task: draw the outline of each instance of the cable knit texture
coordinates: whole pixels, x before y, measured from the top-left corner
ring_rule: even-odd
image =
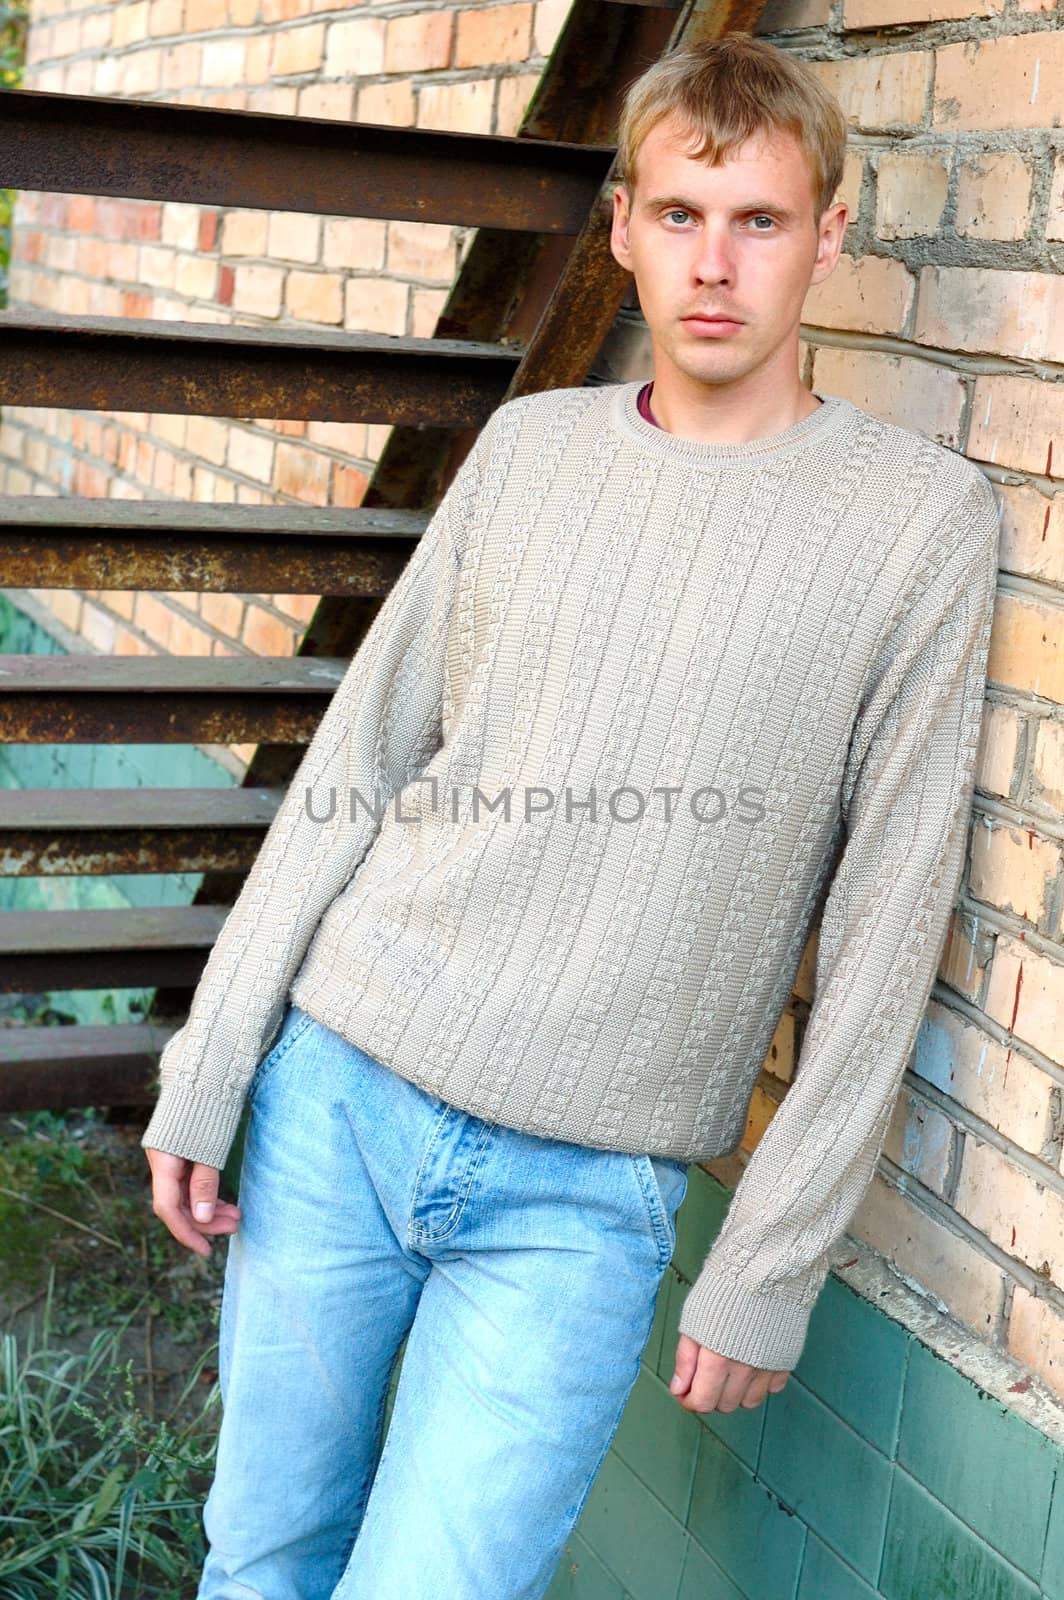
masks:
[[[225,1162],[253,1073],[276,1037],[288,999],[394,1070],[457,1107],[543,1137],[694,1162],[734,1151],[742,1140],[753,1090],[819,911],[815,992],[793,1080],[745,1168],[724,1223],[680,1311],[679,1330],[729,1357],[782,1371],[796,1364],[831,1256],[869,1185],[939,963],[965,857],[997,566],[1000,510],[988,478],[963,456],[832,395],[792,427],[746,443],[717,445],[672,434],[640,415],[634,382],[545,391],[501,404],[481,431],[335,692],[204,969],[187,1021],[162,1052],[160,1094],[142,1143],[219,1167]]]

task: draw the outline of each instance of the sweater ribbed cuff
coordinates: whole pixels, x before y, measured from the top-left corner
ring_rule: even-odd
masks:
[[[222,1101],[208,1089],[187,1090],[171,1081],[162,1085],[149,1122],[140,1140],[142,1146],[160,1149],[219,1169],[223,1168],[237,1130],[245,1100]]]
[[[727,1279],[706,1266],[691,1287],[681,1307],[678,1328],[705,1347],[730,1358],[763,1369],[776,1371],[793,1370],[804,1347],[812,1305],[803,1305],[778,1294],[753,1292],[734,1279]]]

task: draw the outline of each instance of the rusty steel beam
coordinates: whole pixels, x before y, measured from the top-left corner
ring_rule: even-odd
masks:
[[[0,496],[0,587],[21,587],[337,595],[381,601],[407,562],[429,517],[425,511],[102,499],[37,495]]]
[[[499,344],[414,337],[130,319],[7,309],[0,312],[0,404],[222,416],[228,418],[309,419],[420,426],[479,427],[496,407],[518,362],[519,352]]]
[[[226,918],[227,907],[199,905],[171,907],[129,907],[74,911],[11,911],[0,917],[0,992],[31,993],[65,989],[100,989],[196,981]]]
[[[0,655],[0,738],[9,743],[182,742],[307,744],[348,663],[331,658],[234,656],[230,657],[116,657],[91,655],[11,655]]]
[[[578,144],[537,145],[515,137],[451,132],[150,101],[14,89],[0,96],[0,187],[234,207],[483,226],[524,232],[576,234],[609,163],[611,151]]]
[[[151,1105],[157,1096],[155,1076],[161,1051],[176,1029],[176,1024],[134,1023],[124,1024],[0,1027],[0,1114],[43,1109],[58,1109],[82,1106]]]
[[[50,876],[248,870],[285,793],[281,788],[233,788],[166,788],[22,789],[0,790],[0,876]]]

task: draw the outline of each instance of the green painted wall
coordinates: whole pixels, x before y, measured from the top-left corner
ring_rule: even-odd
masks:
[[[0,746],[0,788],[86,788],[160,786],[228,787],[236,781],[229,772],[192,745],[27,745]],[[158,906],[191,903],[203,874],[162,874],[79,877],[0,877],[0,912],[27,909],[65,910],[135,906]],[[53,991],[42,998],[0,994],[0,1007],[5,1014],[84,1023],[137,1021],[143,1016],[154,990],[106,988],[92,991]],[[0,592],[0,653],[49,654],[65,653],[55,639]]]
[[[695,1165],[677,1221],[677,1250],[661,1287],[657,1316],[638,1378],[608,1456],[572,1534],[547,1600],[923,1600],[1064,1600],[1064,1451],[834,1276],[829,1276],[813,1314],[806,1346],[786,1388],[753,1409],[696,1416],[682,1409],[668,1393],[681,1303],[724,1217],[732,1192]]]

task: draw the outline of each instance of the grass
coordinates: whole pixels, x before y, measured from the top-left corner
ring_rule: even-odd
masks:
[[[45,1110],[0,1121],[0,1600],[173,1600],[194,1592],[205,1553],[201,1506],[210,1481],[221,1409],[215,1360],[226,1241],[216,1239],[206,1261],[179,1246],[151,1211],[150,1176],[137,1125],[112,1122],[90,1107],[59,1114]]]

